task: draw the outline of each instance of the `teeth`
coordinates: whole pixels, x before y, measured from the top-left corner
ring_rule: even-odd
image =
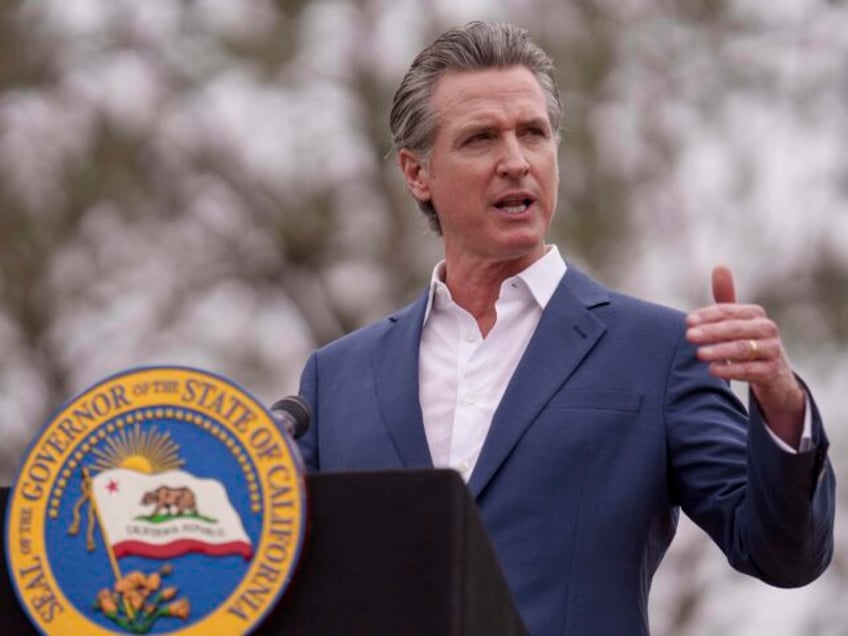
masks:
[[[528,206],[524,204],[509,206],[505,206],[501,208],[501,209],[508,214],[517,214],[522,212],[526,210]]]
[[[528,209],[529,205],[525,202],[519,203],[510,203],[497,206],[503,211],[508,214],[518,214],[523,212]]]

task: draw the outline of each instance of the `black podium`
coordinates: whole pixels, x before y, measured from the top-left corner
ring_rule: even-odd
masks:
[[[456,472],[433,471],[320,474],[306,477],[310,511],[306,543],[296,573],[283,598],[254,633],[263,636],[387,635],[420,636],[517,636],[526,634],[471,497]],[[22,635],[37,634],[19,607],[8,577],[4,552],[0,580],[0,633]],[[0,511],[5,518],[8,489],[0,489]]]

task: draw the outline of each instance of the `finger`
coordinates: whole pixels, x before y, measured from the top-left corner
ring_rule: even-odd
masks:
[[[731,270],[727,266],[719,265],[713,269],[712,276],[712,286],[713,296],[716,303],[736,303],[736,296],[733,278]]]
[[[709,370],[712,375],[727,380],[746,382],[752,384],[762,383],[766,384],[778,376],[780,365],[779,360],[755,360],[748,362],[713,362],[709,364]]]
[[[779,358],[781,354],[781,345],[778,339],[756,339],[752,338],[698,347],[697,354],[699,359],[707,362],[730,363],[745,363],[757,360],[766,361]]]
[[[687,322],[689,326],[693,326],[708,323],[715,323],[732,320],[757,320],[766,317],[765,309],[758,305],[718,304],[693,310],[687,317]]]
[[[779,338],[779,332],[775,322],[765,317],[761,316],[736,320],[725,319],[711,322],[707,321],[701,321],[688,327],[686,331],[686,339],[693,344],[703,345],[742,340]]]

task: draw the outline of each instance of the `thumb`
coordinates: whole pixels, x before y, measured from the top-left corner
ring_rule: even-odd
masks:
[[[716,303],[736,303],[736,296],[732,273],[730,269],[723,265],[718,265],[713,269],[712,276],[712,286],[713,296]]]

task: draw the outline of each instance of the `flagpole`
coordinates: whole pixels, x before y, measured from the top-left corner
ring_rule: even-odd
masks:
[[[84,480],[88,489],[91,494],[90,501],[90,505],[94,512],[95,517],[102,536],[107,555],[117,583],[123,579],[122,574],[112,548],[105,526],[102,521],[96,502],[91,481],[89,468],[85,467],[82,470]],[[125,609],[131,621],[134,619],[134,612],[127,598],[123,598]]]

